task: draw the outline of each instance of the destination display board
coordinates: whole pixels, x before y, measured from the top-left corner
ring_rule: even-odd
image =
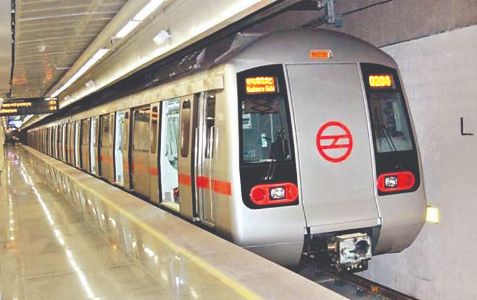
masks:
[[[0,116],[30,115],[34,115],[45,114],[53,113],[57,111],[59,107],[59,103],[57,98],[17,98],[15,99],[10,99],[4,100],[0,110]]]

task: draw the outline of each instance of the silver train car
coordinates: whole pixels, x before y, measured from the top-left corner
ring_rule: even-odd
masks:
[[[243,47],[214,56],[214,64],[153,87],[146,88],[78,113],[28,129],[28,145],[146,199],[155,205],[169,209],[189,220],[210,228],[218,234],[252,251],[283,265],[297,265],[303,253],[326,256],[331,264],[341,270],[361,270],[367,268],[368,260],[375,255],[402,251],[411,244],[424,224],[426,204],[419,153],[406,99],[395,61],[383,52],[367,43],[352,37],[331,31],[298,29],[264,35]],[[198,54],[195,60],[203,59],[204,55]]]

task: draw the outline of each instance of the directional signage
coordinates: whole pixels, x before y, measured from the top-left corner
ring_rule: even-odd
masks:
[[[18,99],[10,99],[4,100],[0,110],[0,116],[29,115],[33,115],[53,113],[57,111],[59,107],[58,98],[20,98]]]

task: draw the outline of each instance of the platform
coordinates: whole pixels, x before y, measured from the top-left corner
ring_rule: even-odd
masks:
[[[222,239],[81,171],[26,147],[6,147],[7,160],[5,169],[1,176],[0,195],[0,299],[245,299],[343,299],[339,295],[292,272]]]

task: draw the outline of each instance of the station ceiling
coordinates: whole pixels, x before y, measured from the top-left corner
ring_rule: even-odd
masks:
[[[43,96],[63,75],[123,6],[126,0],[96,0],[92,1],[60,0],[39,1],[29,0],[17,0],[15,10],[15,29],[14,64],[11,93],[14,98]]]
[[[134,14],[151,0],[0,0],[0,97],[42,97],[62,85],[100,48],[110,41],[112,35]],[[324,9],[316,10],[319,0],[238,0],[168,0],[171,12],[175,9],[181,18],[163,21],[170,28],[174,28],[177,22],[190,23],[195,26],[198,21],[187,17],[208,10],[202,17],[213,16],[227,10],[228,3],[263,3],[258,9],[272,3],[299,2],[295,9],[277,16],[249,29],[249,31],[267,31],[300,26],[318,26],[343,31],[362,38],[378,46],[385,45],[477,23],[477,0],[336,0],[336,12],[344,21],[343,28],[336,28],[323,22]],[[121,48],[132,48],[131,43],[123,42],[111,48],[117,57],[121,52]],[[12,1],[14,5],[14,48],[12,42],[10,18]],[[162,23],[154,20],[149,27],[145,24],[143,32],[155,31]],[[133,56],[129,53],[128,59],[138,62],[139,56]],[[237,19],[229,20],[223,27]],[[13,70],[11,67],[12,55],[13,50]],[[103,34],[104,40],[97,41]],[[131,10],[129,15],[123,11]],[[166,18],[165,14],[158,17]]]

